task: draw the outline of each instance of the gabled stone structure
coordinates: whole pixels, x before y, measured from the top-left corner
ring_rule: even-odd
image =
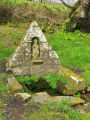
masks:
[[[58,73],[61,66],[58,56],[54,50],[52,50],[52,48],[47,41],[44,35],[40,29],[37,23],[35,22],[34,21],[31,25],[24,38],[21,42],[20,46],[18,46],[16,50],[12,56],[10,58],[7,64],[7,68],[6,71],[11,71],[14,73],[12,74],[19,75],[35,75],[40,77],[48,75],[51,73]]]

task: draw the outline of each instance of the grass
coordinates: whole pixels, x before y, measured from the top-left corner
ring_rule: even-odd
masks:
[[[90,79],[89,75],[90,71],[89,73],[90,65],[90,48],[89,50],[90,44],[90,34],[79,32],[81,31],[74,31],[76,32],[65,33],[61,32],[53,34],[49,36],[47,36],[47,39],[50,44],[54,50],[55,50],[59,57],[62,65],[64,66],[62,67],[66,67],[70,69],[76,69],[78,71],[80,70],[84,73],[77,73],[80,75],[84,77],[87,81],[87,85],[90,85]]]
[[[9,88],[9,86],[4,84],[6,83],[3,82],[3,81],[2,77],[6,76],[4,74],[0,74],[0,120],[5,120],[4,114],[5,112],[4,107],[3,107],[5,103],[9,98],[8,94]]]

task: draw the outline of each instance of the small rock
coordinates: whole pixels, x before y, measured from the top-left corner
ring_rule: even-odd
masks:
[[[84,94],[82,94],[82,99],[84,99],[86,101],[90,101],[90,93],[88,92]]]
[[[31,97],[31,95],[27,93],[17,93],[14,95],[18,96],[25,101]]]
[[[88,92],[90,92],[90,87],[87,87],[86,90]]]
[[[21,92],[23,88],[22,87],[19,83],[15,77],[10,78],[6,79],[8,80],[8,84],[10,85],[12,91],[16,93]]]
[[[83,94],[85,94],[85,90],[84,90],[80,92]]]
[[[77,111],[83,114],[86,114],[86,111],[83,109],[77,109]]]
[[[85,102],[84,106],[88,106],[87,102],[86,104]]]
[[[49,108],[53,111],[55,110],[55,107],[53,107]]]

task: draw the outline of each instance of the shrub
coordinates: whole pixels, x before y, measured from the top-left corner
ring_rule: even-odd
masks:
[[[57,88],[56,81],[57,83],[57,80],[63,83],[64,84],[68,83],[67,82],[66,79],[62,76],[61,75],[52,73],[53,74],[51,74],[43,78],[46,79],[47,82],[50,83],[51,87],[55,89]]]
[[[26,84],[24,85],[29,85],[33,82],[31,81],[38,82],[39,78],[35,76],[30,77],[26,76],[16,76],[17,80],[20,82]]]

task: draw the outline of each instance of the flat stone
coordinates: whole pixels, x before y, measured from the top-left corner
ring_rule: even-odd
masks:
[[[76,92],[80,91],[85,90],[86,86],[86,80],[81,77],[78,75],[74,73],[70,70],[67,68],[60,68],[59,73],[59,74],[64,76],[64,79],[65,77],[67,81],[67,85],[70,90],[72,86],[73,87],[73,91],[71,92],[73,92],[78,91]],[[63,86],[59,86],[60,90],[62,87]],[[62,92],[64,90],[63,88]],[[69,93],[68,94],[69,96]],[[71,93],[70,92],[70,94],[71,94]],[[73,94],[74,93],[72,93],[72,94]]]
[[[8,84],[9,84],[12,91],[15,92],[21,92],[23,88],[22,89],[22,85],[20,85],[20,84],[15,77],[10,78],[6,79],[8,80]]]
[[[16,93],[15,95],[20,97],[21,99],[25,101],[31,97],[31,95],[27,93]]]
[[[39,92],[41,93],[37,93],[33,95],[32,94],[33,101],[40,103],[49,102],[53,101],[57,102],[61,102],[63,98],[64,99],[70,99],[71,101],[70,100],[69,105],[74,105],[82,103],[85,103],[85,101],[80,98],[75,97],[71,96],[55,96],[53,97],[47,94],[47,92]]]

